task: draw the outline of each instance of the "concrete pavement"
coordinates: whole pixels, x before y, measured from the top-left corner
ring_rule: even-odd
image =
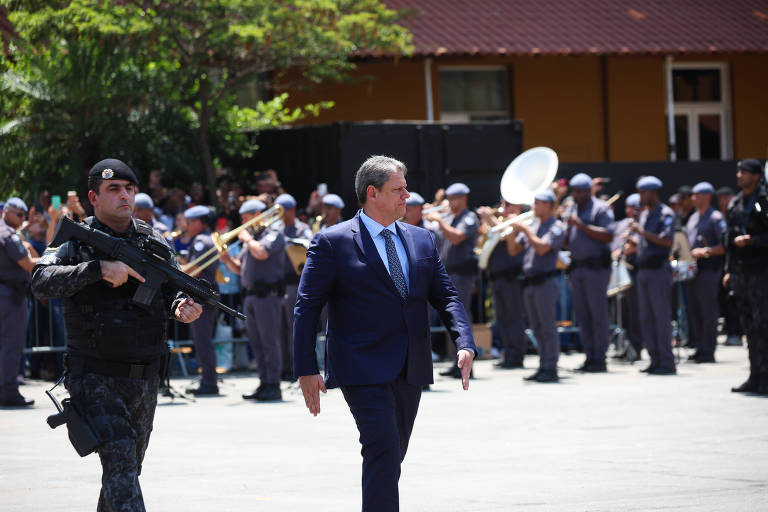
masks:
[[[608,374],[586,375],[568,373],[584,359],[580,353],[560,358],[561,384],[523,383],[522,377],[532,372],[537,358],[527,357],[528,370],[496,370],[490,361],[479,361],[469,392],[462,392],[458,381],[437,376],[432,391],[424,394],[401,480],[401,511],[644,511],[648,510],[751,511],[768,509],[768,398],[733,394],[729,390],[748,376],[745,347],[718,347],[716,365],[681,364],[678,376],[648,376],[637,372],[647,361],[633,365],[613,363]],[[254,374],[231,374],[219,385],[224,396],[188,402],[161,398],[141,480],[148,511],[352,511],[360,509],[360,458],[356,427],[339,390],[332,390],[321,400],[322,412],[316,419],[308,414],[296,386],[283,385],[283,403],[261,404],[243,401],[239,394],[252,391],[258,381]],[[42,391],[51,384],[36,381],[23,387],[21,392],[37,401],[34,410],[0,410],[0,509],[6,512],[94,510],[99,492],[100,467],[96,455],[80,459],[66,438],[65,428],[50,431],[44,419],[55,410]],[[189,380],[174,379],[173,385],[183,389]]]

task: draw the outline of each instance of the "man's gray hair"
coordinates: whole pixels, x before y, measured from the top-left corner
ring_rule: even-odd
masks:
[[[366,190],[370,184],[380,190],[384,183],[388,181],[392,173],[401,173],[405,176],[408,173],[405,164],[391,157],[376,155],[369,158],[364,162],[358,170],[355,176],[355,189],[358,200],[361,204],[365,204],[366,200]]]

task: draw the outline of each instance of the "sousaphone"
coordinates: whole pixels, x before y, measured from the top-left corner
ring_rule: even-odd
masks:
[[[511,204],[530,204],[534,202],[535,195],[548,189],[556,176],[559,163],[556,152],[549,147],[534,147],[520,154],[507,166],[500,183],[500,193],[504,200]],[[484,270],[487,266],[490,256],[497,244],[512,232],[511,225],[515,222],[527,222],[533,220],[533,212],[504,221],[490,229],[478,257],[478,266]]]

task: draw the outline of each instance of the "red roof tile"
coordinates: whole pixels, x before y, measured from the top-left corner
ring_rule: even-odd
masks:
[[[388,7],[414,9],[422,13],[403,22],[414,34],[415,55],[576,54],[626,54],[768,52],[768,0],[444,0],[384,0]]]

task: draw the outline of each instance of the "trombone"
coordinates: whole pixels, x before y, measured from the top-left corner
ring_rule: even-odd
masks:
[[[215,232],[212,235],[214,246],[193,261],[184,265],[181,270],[194,277],[200,274],[203,270],[218,260],[222,252],[228,249],[227,244],[237,237],[241,231],[252,228],[256,228],[260,231],[282,218],[283,212],[282,205],[276,204],[271,207],[240,226],[228,232],[221,235]]]

